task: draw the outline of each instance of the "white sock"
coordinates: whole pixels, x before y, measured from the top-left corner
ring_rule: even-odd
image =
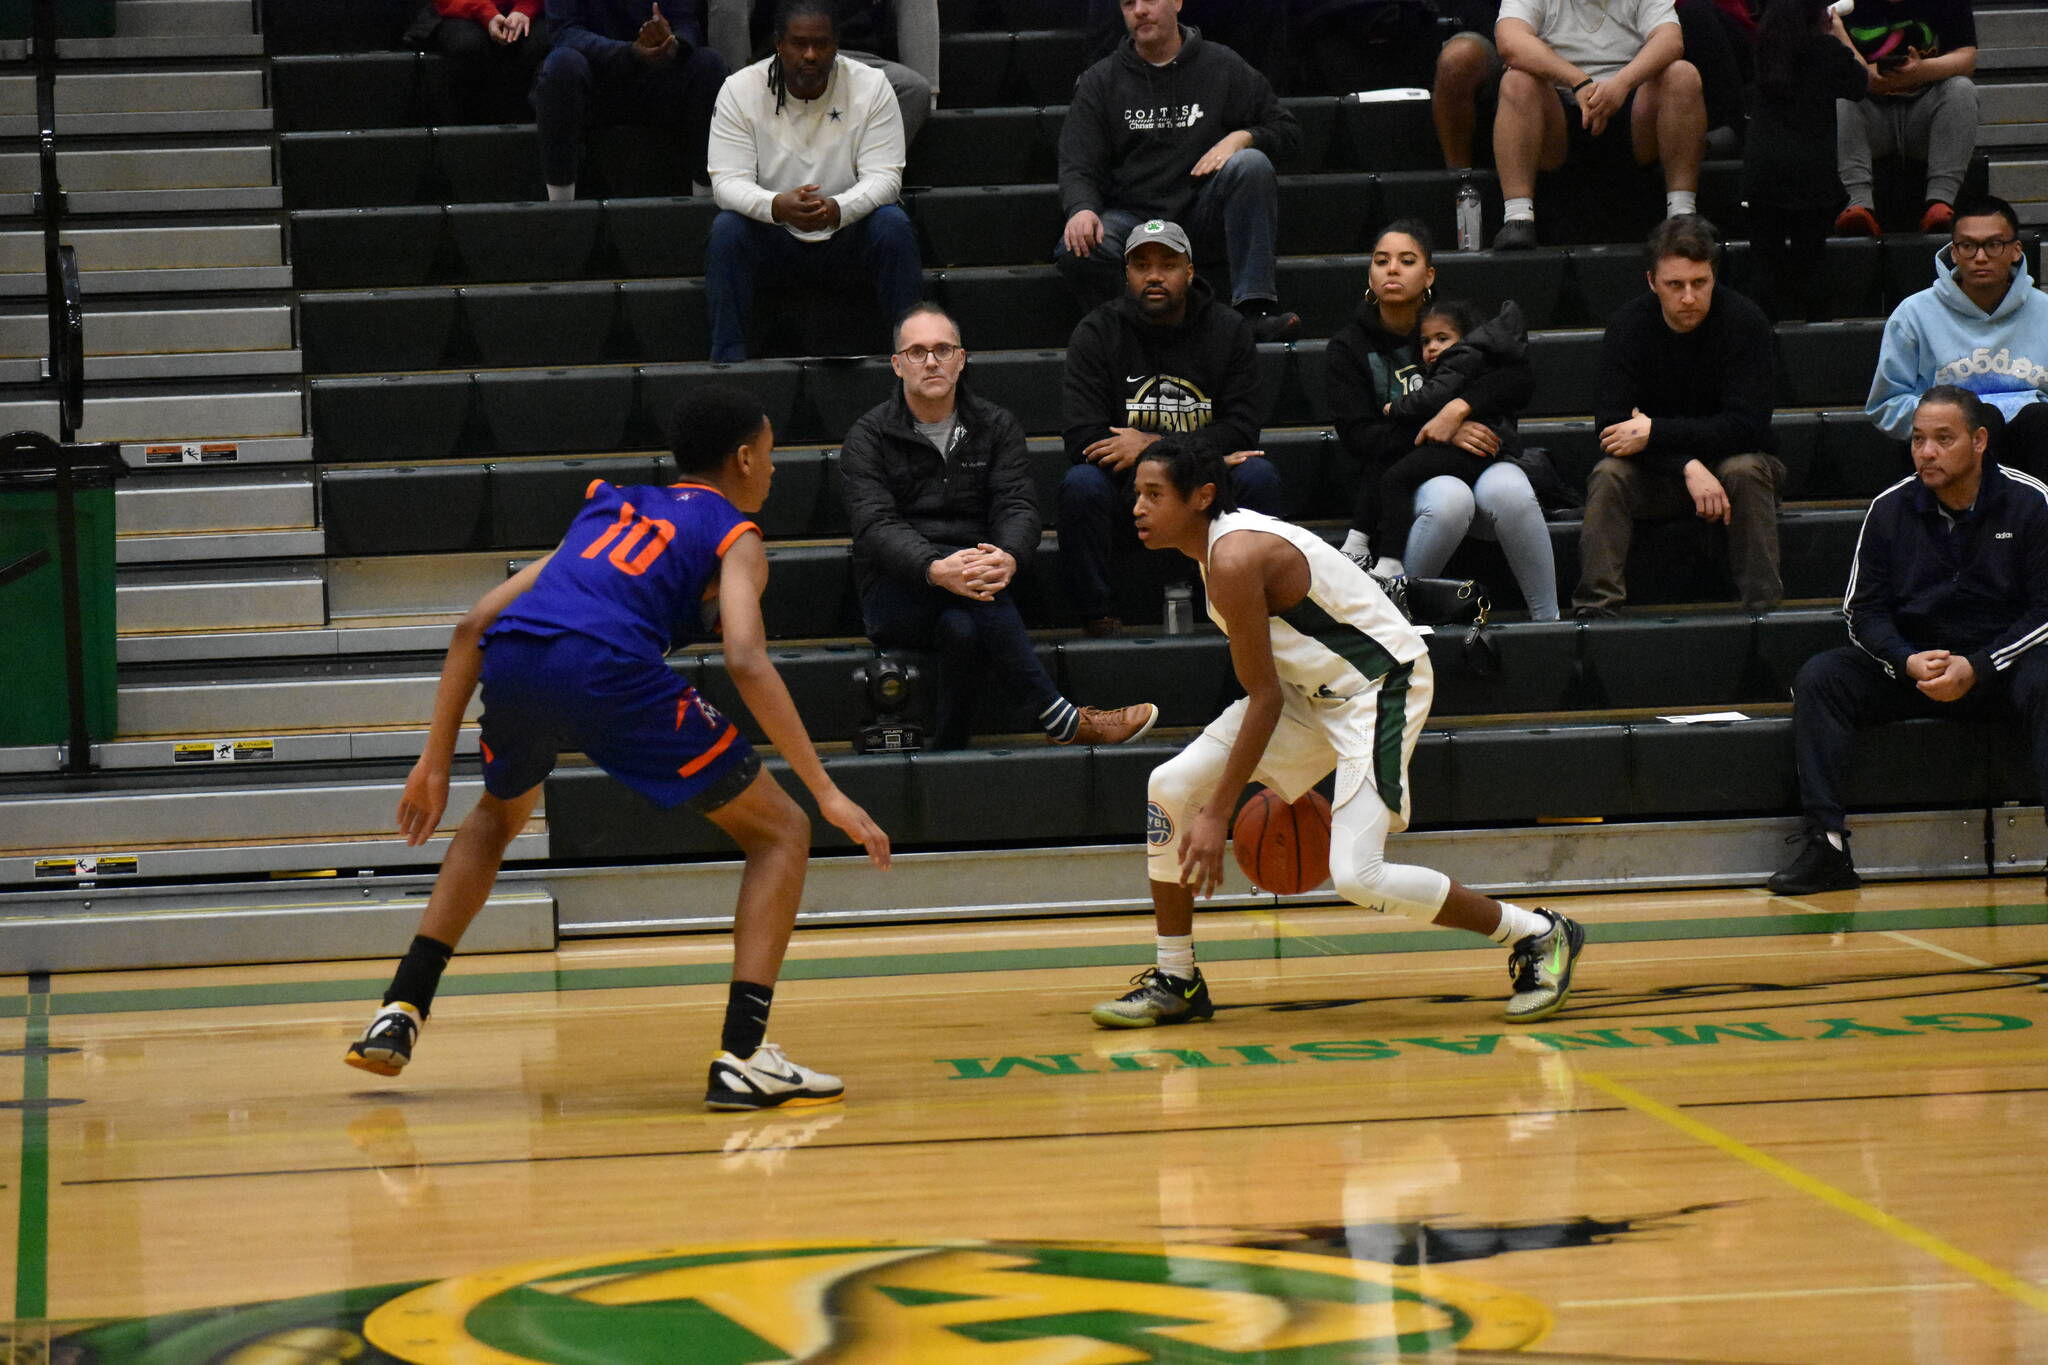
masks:
[[[1156,935],[1157,945],[1156,965],[1161,972],[1185,980],[1191,980],[1196,973],[1192,934],[1178,936]]]
[[[1381,556],[1375,563],[1372,571],[1375,576],[1384,580],[1390,580],[1404,575],[1405,571],[1400,559],[1389,556]]]
[[[546,187],[548,200],[552,202],[569,202],[575,199],[575,184],[563,185],[556,185],[550,184]]]
[[[1839,852],[1845,850],[1845,837],[1841,832],[1827,831],[1826,838],[1834,849]]]
[[[1369,553],[1370,543],[1368,533],[1354,528],[1347,531],[1345,538],[1340,548],[1341,552],[1347,555],[1365,555]]]
[[[1504,200],[1503,222],[1526,221],[1535,222],[1534,197],[1511,197]]]
[[[1665,197],[1666,201],[1667,217],[1695,215],[1697,211],[1697,191],[1667,190]]]
[[[1500,902],[1500,924],[1491,936],[1495,942],[1510,945],[1530,936],[1547,932],[1552,923],[1542,915],[1507,902]]]

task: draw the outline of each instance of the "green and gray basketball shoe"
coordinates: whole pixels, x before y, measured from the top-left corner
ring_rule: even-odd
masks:
[[[1102,1028],[1125,1029],[1204,1021],[1213,1019],[1214,1009],[1205,982],[1198,968],[1192,980],[1169,975],[1152,966],[1132,978],[1133,989],[1121,997],[1096,1006],[1091,1012],[1092,1021]]]
[[[1573,969],[1584,942],[1584,930],[1575,921],[1546,909],[1536,909],[1552,923],[1546,932],[1521,939],[1511,950],[1510,971],[1513,993],[1504,1013],[1509,1022],[1528,1023],[1548,1019],[1563,1006],[1569,991]]]

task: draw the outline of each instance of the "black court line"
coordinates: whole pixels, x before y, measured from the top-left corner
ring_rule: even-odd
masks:
[[[588,1153],[375,1164],[92,1178],[61,1181],[64,1186],[79,1187],[375,1172],[382,1169],[443,1170],[497,1166],[737,1155],[776,1150],[853,1151],[1002,1142],[1032,1142],[1280,1130],[1320,1127],[1471,1121],[1544,1115],[1575,1116],[1635,1112],[1624,1105],[1436,1114],[1350,1117],[1332,1119],[1053,1133],[994,1134],[809,1144],[783,1148],[768,1146],[735,1153],[722,1146],[604,1153]],[[1679,1107],[1690,1109],[2048,1093],[2048,1086],[1805,1097],[1800,1096],[1696,1102]]]

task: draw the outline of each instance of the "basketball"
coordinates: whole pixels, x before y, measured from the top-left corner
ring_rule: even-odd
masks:
[[[1331,812],[1327,799],[1313,789],[1291,805],[1270,789],[1262,787],[1240,808],[1233,829],[1233,845],[1238,865],[1257,888],[1276,894],[1294,894],[1314,889],[1328,880]]]

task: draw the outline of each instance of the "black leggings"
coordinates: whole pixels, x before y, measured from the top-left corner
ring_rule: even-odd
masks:
[[[1471,485],[1495,461],[1446,444],[1430,443],[1416,448],[1396,461],[1380,478],[1380,529],[1373,548],[1378,555],[1399,558],[1405,554],[1408,537],[1414,518],[1414,498],[1419,489],[1432,478],[1449,475]]]
[[[1759,302],[1773,321],[1820,321],[1832,316],[1826,302],[1825,245],[1835,214],[1831,208],[1789,208],[1752,203],[1749,212],[1751,243],[1750,278],[1746,287],[1750,297]]]

